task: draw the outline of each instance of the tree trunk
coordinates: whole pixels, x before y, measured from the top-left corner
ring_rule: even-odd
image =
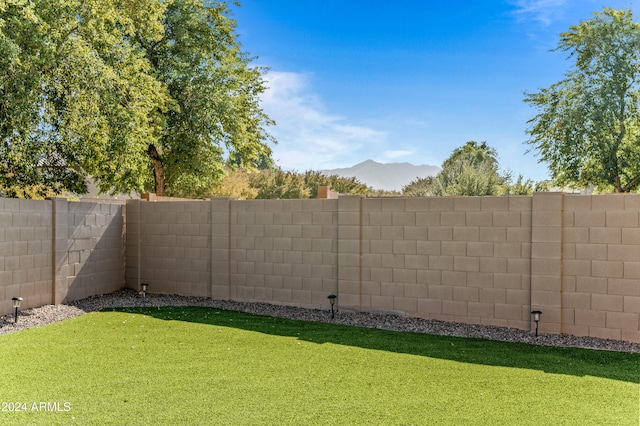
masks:
[[[614,179],[614,192],[617,193],[622,193],[624,192],[622,188],[620,178],[618,174]]]
[[[161,157],[157,149],[153,144],[149,144],[147,152],[152,162],[154,167],[154,171],[155,193],[158,196],[165,196],[165,181],[163,165]]]

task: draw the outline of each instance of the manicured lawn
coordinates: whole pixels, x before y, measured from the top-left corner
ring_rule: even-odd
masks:
[[[640,421],[640,355],[578,349],[555,348],[470,339],[452,338],[277,319],[215,309],[174,307],[170,308],[143,308],[89,314],[64,322],[0,336],[2,352],[0,393],[4,411],[0,412],[0,424],[193,425],[222,424],[301,424],[538,425],[542,424],[601,425],[638,425]]]

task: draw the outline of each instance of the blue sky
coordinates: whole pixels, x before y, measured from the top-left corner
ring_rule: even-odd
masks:
[[[572,65],[565,52],[550,52],[557,44],[559,34],[605,7],[632,9],[637,20],[640,9],[640,0],[472,0],[465,1],[396,0],[243,0],[240,8],[233,7],[243,49],[256,58],[252,64],[271,68],[266,77],[269,89],[262,98],[264,110],[278,123],[269,129],[279,143],[273,147],[273,158],[283,169],[300,171],[348,167],[368,159],[385,162],[439,165],[458,147],[470,140],[485,141],[497,150],[501,167],[534,180],[547,179],[548,172],[526,145],[528,120],[535,116],[535,110],[523,102],[524,92],[535,92],[560,80]]]

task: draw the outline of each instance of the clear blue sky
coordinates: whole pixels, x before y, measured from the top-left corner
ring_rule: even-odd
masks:
[[[485,141],[497,150],[501,167],[534,180],[547,179],[547,170],[525,144],[527,124],[536,111],[523,102],[524,92],[535,92],[560,80],[571,65],[565,52],[550,52],[557,44],[559,34],[607,6],[633,10],[636,20],[640,14],[640,0],[439,0],[243,0],[241,8],[233,7],[243,49],[255,58],[253,64],[271,68],[267,76],[270,88],[263,97],[263,108],[278,124],[270,129],[279,143],[273,147],[275,162],[284,169],[301,171],[348,167],[368,159],[385,162],[439,165],[458,147],[470,140]]]

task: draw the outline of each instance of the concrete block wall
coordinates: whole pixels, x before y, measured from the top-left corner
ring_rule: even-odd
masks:
[[[13,312],[11,299],[18,296],[25,298],[20,307],[35,307],[50,303],[52,299],[52,202],[0,198],[0,315]]]
[[[338,268],[335,293],[338,297],[336,303],[338,309],[352,309],[359,310],[364,305],[363,300],[368,297],[364,291],[362,277],[362,216],[362,206],[365,198],[357,196],[339,197],[339,202],[337,207],[338,217],[337,264]],[[326,302],[323,307],[327,307]]]
[[[348,196],[325,200],[262,200],[238,201],[227,199],[174,203],[129,201],[127,209],[127,285],[137,289],[141,281],[149,281],[153,291],[329,309],[327,296],[335,292],[339,309],[389,312],[442,320],[503,326],[534,330],[530,310],[542,310],[540,332],[604,337],[640,342],[640,195],[579,196],[556,193],[538,193],[532,197],[368,198]]]
[[[565,333],[640,342],[640,195],[599,195],[595,196],[540,193],[532,197],[370,198],[351,196],[320,200],[244,200],[218,199],[203,201],[153,202],[130,200],[126,206],[117,203],[69,202],[64,199],[37,201],[0,198],[0,315],[12,312],[11,297],[22,296],[26,308],[52,303],[61,303],[118,290],[126,285],[137,290],[141,282],[149,282],[149,291],[329,309],[327,295],[337,294],[338,309],[392,312],[435,319],[533,329],[530,310],[542,310],[541,333]]]
[[[564,195],[562,246],[563,274],[560,300],[562,331],[566,333],[640,342],[640,200],[640,196],[635,195],[608,195],[590,196]]]
[[[543,312],[540,324],[540,331],[550,333],[562,333],[562,304],[563,260],[562,244],[563,222],[564,194],[558,193],[544,193],[533,197],[532,204],[531,287],[531,310],[539,310]]]
[[[124,245],[123,240],[124,204],[80,202],[69,202],[65,199],[39,200],[24,200],[0,198],[0,314],[4,315],[13,312],[11,298],[18,296],[25,298],[20,309],[50,304],[67,302],[98,294],[113,292],[124,287]]]
[[[82,299],[97,294],[105,294],[121,289],[125,286],[124,237],[124,203],[68,202],[63,199],[53,199],[56,225],[54,229],[55,241],[55,303],[59,303]]]
[[[211,228],[211,201],[160,201],[151,203],[138,200],[130,200],[127,204],[128,210],[126,232],[127,258],[126,277],[127,287],[138,290],[142,282],[149,283],[149,293],[180,294],[207,297],[211,297]]]
[[[230,201],[229,221],[230,225],[230,256],[229,261],[230,297],[235,300],[270,302],[306,307],[320,307],[327,303],[326,295],[336,291],[337,266],[337,200],[270,200]]]
[[[145,202],[138,200],[129,201],[127,207],[127,286],[139,290],[141,281],[149,283],[149,292],[202,296],[243,301],[258,301],[307,307],[321,307],[327,303],[326,295],[337,291],[337,200],[263,200],[237,201],[229,199],[215,199],[208,201]]]
[[[449,198],[364,199],[362,203],[362,301],[360,309],[396,312],[439,320],[528,328],[530,323],[530,283],[531,197],[462,197]]]

